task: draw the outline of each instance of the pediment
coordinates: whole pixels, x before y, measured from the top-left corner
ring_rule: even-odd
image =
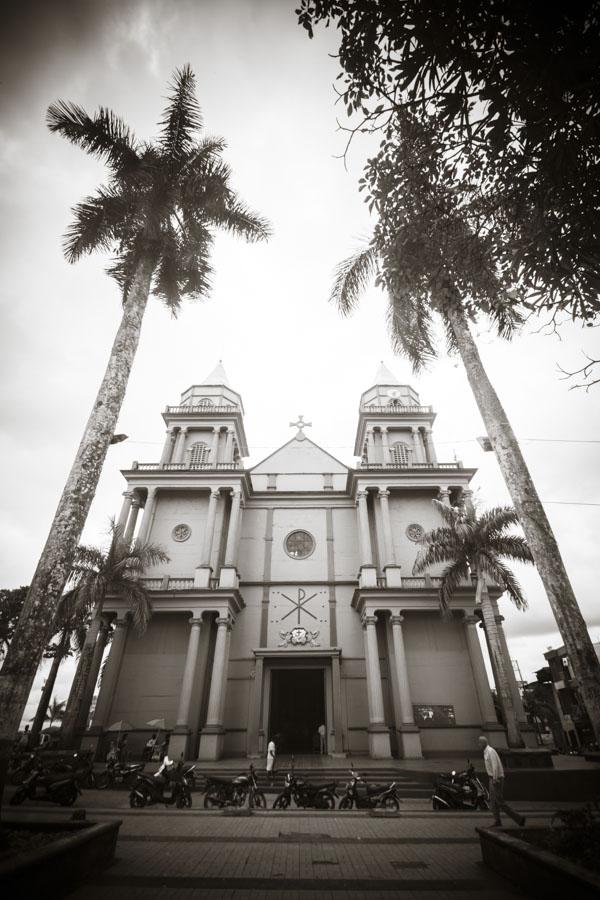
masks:
[[[347,473],[348,467],[306,437],[299,439],[295,437],[275,451],[250,470],[253,474],[270,474]]]

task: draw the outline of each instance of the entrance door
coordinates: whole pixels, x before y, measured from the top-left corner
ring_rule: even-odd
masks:
[[[318,726],[325,723],[324,669],[311,669],[288,668],[271,670],[270,738],[278,734],[277,753],[304,753],[319,752]]]

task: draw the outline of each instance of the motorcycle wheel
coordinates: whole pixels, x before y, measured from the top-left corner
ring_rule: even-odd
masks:
[[[329,792],[323,792],[319,797],[319,809],[329,809],[327,810],[335,809],[335,799],[333,795]]]
[[[191,808],[192,804],[192,799],[191,794],[187,792],[182,792],[178,797],[176,801],[176,806],[178,809]]]
[[[353,805],[352,800],[348,797],[343,797],[340,801],[338,809],[343,811],[351,810]]]
[[[24,802],[27,796],[27,792],[23,789],[16,791],[10,800],[10,805],[19,805]]]
[[[378,805],[378,808],[394,811],[399,811],[399,803],[396,797],[385,797]]]
[[[282,794],[278,796],[275,800],[273,804],[273,809],[284,810],[288,808],[290,804],[290,799],[286,796]]]
[[[129,803],[131,808],[142,808],[146,806],[146,799],[144,795],[142,795],[135,791],[131,791],[129,798]]]
[[[96,777],[94,772],[91,771],[86,774],[83,786],[86,788],[96,788]]]
[[[262,791],[256,791],[251,799],[251,801],[253,808],[262,809],[266,809],[266,797]]]
[[[203,806],[207,809],[217,808],[221,808],[225,805],[223,803],[216,795],[206,794],[204,798]]]
[[[66,807],[74,804],[78,796],[77,788],[74,786],[64,790],[60,795],[58,799],[59,805]]]
[[[103,790],[109,787],[110,779],[108,772],[100,772],[95,777],[95,787],[99,790]]]

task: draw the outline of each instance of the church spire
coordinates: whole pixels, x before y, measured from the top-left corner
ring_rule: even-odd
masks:
[[[382,360],[378,368],[374,378],[373,385],[385,386],[400,385],[401,383],[391,371],[387,367]]]
[[[219,360],[218,363],[212,371],[201,383],[202,385],[223,386],[231,388],[231,386],[229,382],[221,360]]]

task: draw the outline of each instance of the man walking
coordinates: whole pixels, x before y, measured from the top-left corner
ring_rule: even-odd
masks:
[[[272,737],[268,744],[267,750],[266,771],[268,780],[270,785],[273,785],[274,781],[274,769],[276,753],[276,746],[274,738]]]
[[[319,739],[320,753],[322,755],[326,753],[326,728],[325,724],[321,724],[318,728]]]
[[[490,804],[494,819],[493,827],[501,827],[502,823],[499,811],[503,811],[521,827],[525,825],[527,819],[513,810],[503,799],[504,783],[504,770],[499,756],[496,750],[490,746],[485,736],[479,736],[479,743],[483,751],[484,764],[489,778],[489,786]]]

